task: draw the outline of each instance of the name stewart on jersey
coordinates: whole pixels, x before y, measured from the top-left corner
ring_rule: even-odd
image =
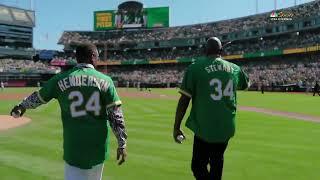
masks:
[[[92,76],[84,75],[82,75],[78,76],[69,76],[57,82],[60,89],[62,92],[66,90],[71,87],[78,87],[82,86],[92,87],[96,87],[105,92],[107,92],[109,86],[109,82],[106,80]]]
[[[224,71],[230,73],[234,72],[233,71],[232,67],[227,65],[221,64],[215,65],[211,64],[213,65],[206,66],[205,69],[209,74],[217,71]]]

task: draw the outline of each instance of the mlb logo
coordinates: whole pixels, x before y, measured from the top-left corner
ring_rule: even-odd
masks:
[[[275,12],[273,12],[270,14],[270,18],[277,18],[278,16],[279,15]]]

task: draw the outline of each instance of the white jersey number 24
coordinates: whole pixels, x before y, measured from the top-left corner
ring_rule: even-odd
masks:
[[[231,97],[229,98],[232,99],[234,93],[233,90],[233,81],[231,80],[228,81],[227,85],[226,85],[224,90],[222,90],[222,84],[221,80],[214,78],[209,83],[211,87],[212,85],[215,89],[213,94],[210,94],[211,98],[215,101],[217,101],[221,100],[223,96],[227,97]]]
[[[71,116],[74,118],[83,116],[87,115],[87,112],[94,112],[94,115],[99,117],[101,108],[100,103],[100,93],[97,91],[93,92],[88,101],[87,102],[84,102],[84,98],[81,92],[79,91],[71,91],[68,97],[72,102],[70,106],[70,108]],[[77,108],[81,106],[85,103],[85,107],[86,108],[82,109]]]

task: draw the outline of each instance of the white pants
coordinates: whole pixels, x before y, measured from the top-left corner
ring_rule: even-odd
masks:
[[[65,164],[65,171],[64,176],[65,174],[65,180],[101,180],[102,178],[102,174],[104,165],[103,163],[95,166],[90,169],[81,169],[70,165],[66,163]]]

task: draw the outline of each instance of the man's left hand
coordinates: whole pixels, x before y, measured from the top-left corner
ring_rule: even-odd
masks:
[[[15,105],[17,106],[13,106],[15,107],[11,110],[10,115],[16,118],[18,117],[16,116],[20,117],[24,115],[22,114],[24,114],[26,110],[23,106],[19,105]]]

